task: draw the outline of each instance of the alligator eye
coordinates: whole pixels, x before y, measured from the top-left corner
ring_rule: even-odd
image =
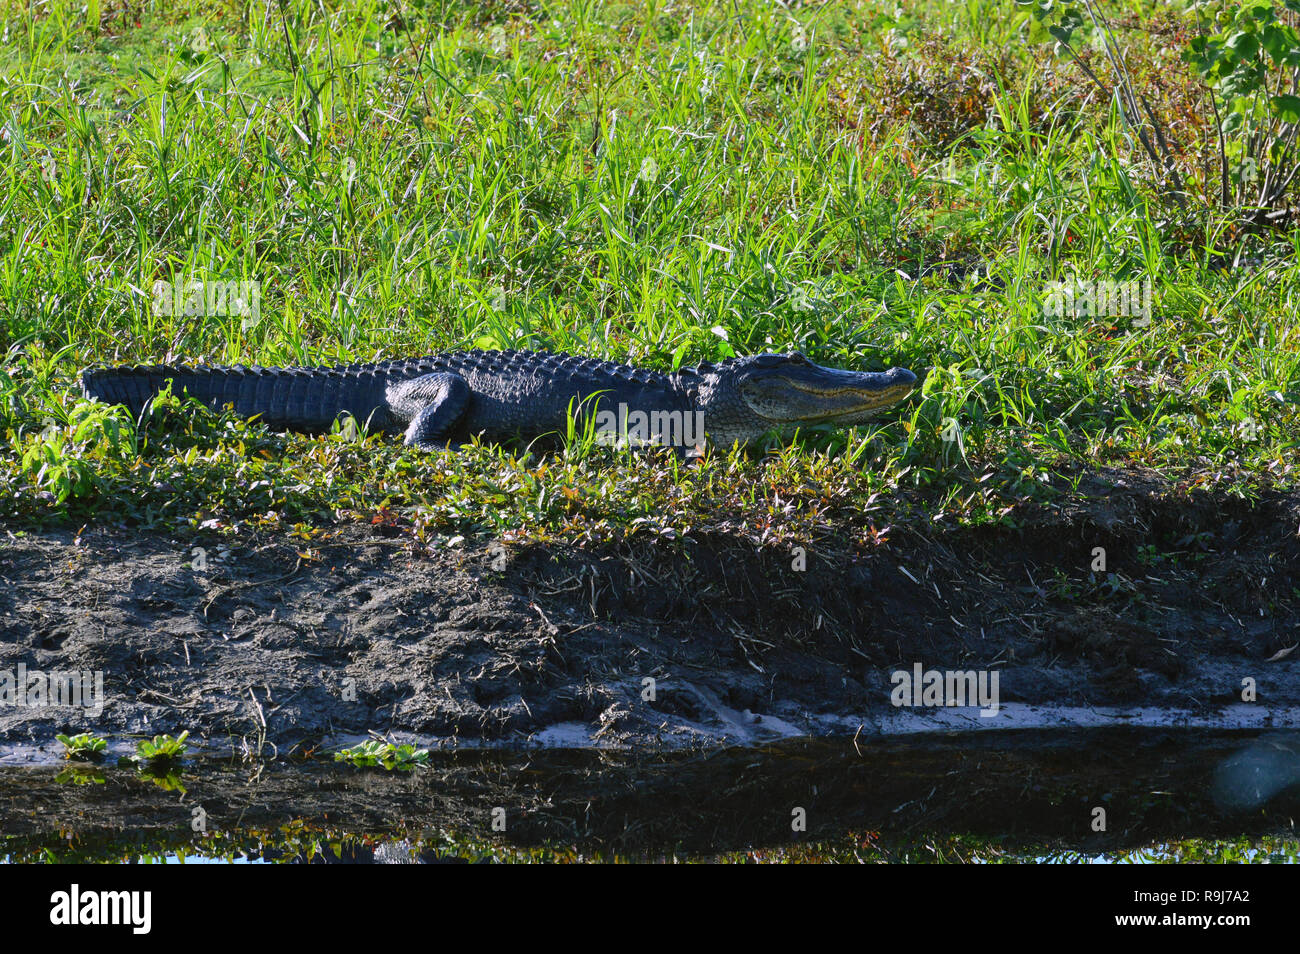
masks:
[[[788,353],[787,360],[792,363],[805,365],[810,363],[804,354],[798,351],[793,351]]]

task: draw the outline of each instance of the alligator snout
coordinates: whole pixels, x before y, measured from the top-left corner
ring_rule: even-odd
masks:
[[[891,386],[905,387],[912,388],[917,384],[918,379],[916,374],[906,368],[894,367],[885,372]]]

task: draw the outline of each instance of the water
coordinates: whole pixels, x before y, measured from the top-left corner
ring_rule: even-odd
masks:
[[[428,766],[405,772],[364,769],[322,760],[257,763],[209,759],[186,764],[179,778],[159,780],[119,767],[0,767],[0,856],[12,861],[285,862],[612,860],[805,860],[1147,862],[1178,860],[1295,860],[1298,845],[1291,824],[1300,800],[1300,733],[1110,729],[917,736],[884,742],[791,740],[770,747],[659,754],[563,750],[434,752]]]

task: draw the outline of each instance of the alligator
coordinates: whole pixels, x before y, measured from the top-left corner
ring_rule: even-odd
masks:
[[[86,396],[126,407],[137,417],[165,386],[217,410],[231,405],[236,413],[276,429],[323,433],[348,416],[372,428],[405,435],[405,444],[431,451],[465,443],[476,437],[493,443],[565,435],[572,426],[605,442],[654,443],[699,449],[705,442],[726,447],[751,443],[768,432],[815,425],[853,426],[904,399],[916,385],[916,375],[901,367],[882,372],[857,372],[821,367],[797,352],[739,357],[665,373],[584,357],[541,351],[487,351],[473,350],[382,362],[322,367],[169,366],[163,365],[86,369],[81,384]]]

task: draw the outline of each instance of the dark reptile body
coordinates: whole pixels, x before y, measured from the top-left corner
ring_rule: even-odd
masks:
[[[258,416],[269,427],[314,433],[328,431],[339,415],[348,414],[372,427],[400,433],[407,424],[389,414],[385,391],[394,383],[444,371],[462,376],[473,393],[466,414],[448,438],[463,441],[476,434],[490,441],[535,437],[546,432],[565,432],[570,405],[599,392],[600,407],[615,409],[622,402],[631,410],[688,411],[694,407],[694,387],[707,365],[668,374],[585,357],[541,351],[485,351],[473,350],[384,362],[323,367],[225,367],[145,366],[87,370],[83,375],[83,392],[107,403],[122,403],[137,415],[170,378],[174,394],[187,394],[216,410],[230,404],[241,417]]]

